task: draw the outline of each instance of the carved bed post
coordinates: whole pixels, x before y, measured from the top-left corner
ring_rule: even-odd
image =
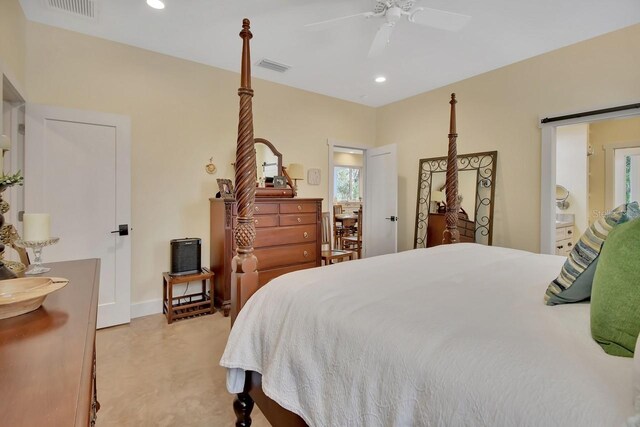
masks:
[[[249,42],[252,37],[249,19],[243,19],[243,28],[239,35],[243,40],[241,79],[241,86],[238,91],[240,99],[240,107],[235,172],[236,200],[238,215],[237,219],[238,224],[235,230],[234,238],[238,252],[232,261],[232,274],[231,278],[232,296],[231,320],[233,324],[238,313],[247,300],[258,288],[257,260],[253,253],[253,246],[255,238],[255,227],[253,216],[255,198],[256,166],[253,125],[252,108],[253,89],[251,89],[250,50]]]
[[[446,201],[447,205],[446,212],[446,228],[443,234],[443,244],[455,243],[459,242],[459,233],[457,226],[459,206],[458,199],[458,177],[457,154],[457,146],[456,142],[458,134],[456,132],[456,113],[455,106],[456,102],[455,93],[451,93],[451,104],[449,140],[446,179]]]
[[[245,17],[240,34],[243,44],[241,70],[241,86],[238,91],[240,102],[238,134],[235,169],[236,202],[238,211],[238,224],[235,230],[234,237],[237,249],[236,255],[232,261],[231,286],[231,319],[232,325],[240,310],[249,298],[258,288],[257,259],[254,254],[255,226],[253,218],[256,182],[256,165],[252,109],[253,90],[251,88],[250,40],[252,36],[250,29],[250,21]],[[238,394],[233,404],[236,417],[236,427],[249,427],[251,423],[251,413],[254,403],[248,392],[250,375],[247,374],[244,391]]]

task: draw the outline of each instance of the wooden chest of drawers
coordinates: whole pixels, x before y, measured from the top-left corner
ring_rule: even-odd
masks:
[[[265,198],[256,198],[254,210],[254,221],[256,226],[255,253],[258,260],[259,282],[261,286],[283,274],[298,270],[321,266],[321,207],[322,199],[289,198],[285,199]],[[233,237],[233,230],[237,223],[237,209],[234,199],[212,199],[210,201],[210,266],[215,275],[214,283],[215,289],[215,306],[223,309],[226,317],[230,307],[231,260],[235,254],[235,243]]]
[[[48,276],[69,278],[67,286],[47,296],[41,308],[19,316],[0,320],[0,425],[15,427],[49,426],[78,427],[94,427],[99,406],[96,391],[96,363],[95,340],[99,290],[100,259],[87,259],[47,264],[51,269]]]

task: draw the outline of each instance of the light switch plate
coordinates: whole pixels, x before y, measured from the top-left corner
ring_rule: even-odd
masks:
[[[307,180],[309,185],[320,185],[321,181],[321,170],[317,168],[310,168],[312,169],[308,169]]]

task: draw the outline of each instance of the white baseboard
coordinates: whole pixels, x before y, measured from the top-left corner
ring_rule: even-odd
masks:
[[[162,299],[154,299],[132,304],[131,305],[131,319],[136,318],[154,314],[159,314],[163,312],[163,303]]]

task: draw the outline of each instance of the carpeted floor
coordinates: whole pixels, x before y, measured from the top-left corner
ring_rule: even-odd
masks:
[[[97,334],[97,379],[98,399],[101,405],[98,415],[97,427],[126,426],[180,427],[233,426],[235,421],[232,405],[233,396],[225,390],[225,370],[218,365],[228,336],[229,319],[217,314],[179,321],[168,326],[164,315],[155,315],[134,319],[131,324],[100,330]],[[253,412],[253,427],[268,427],[268,423],[256,406]]]

